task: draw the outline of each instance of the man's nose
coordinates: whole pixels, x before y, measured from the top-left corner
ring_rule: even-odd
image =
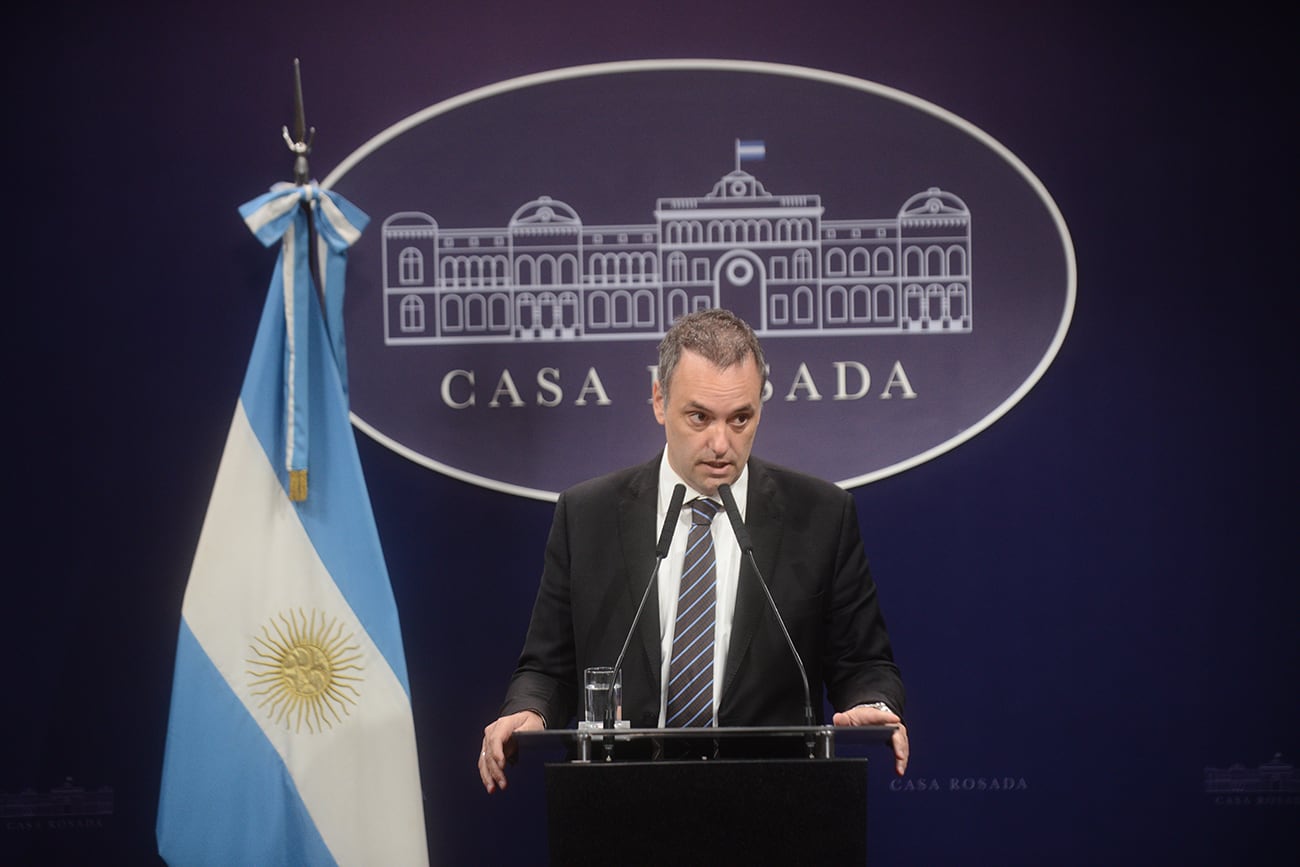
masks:
[[[715,423],[708,428],[708,437],[707,442],[708,446],[717,456],[726,453],[729,448],[729,441],[725,424]]]

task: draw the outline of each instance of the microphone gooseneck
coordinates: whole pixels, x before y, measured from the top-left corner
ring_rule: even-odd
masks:
[[[643,613],[652,588],[656,586],[656,580],[663,560],[667,557],[678,519],[685,498],[686,490],[685,485],[679,483],[674,487],[656,548],[656,556],[655,563],[621,650],[613,667],[611,681],[611,700],[607,702],[603,728],[614,729],[614,705],[612,692],[614,684],[618,682],[624,659]]]
[[[718,490],[738,544],[743,554],[747,556],[763,595],[783,635],[796,664],[801,678],[804,697],[805,722],[810,728],[814,725],[810,689],[804,665],[759,568],[754,556],[752,539],[742,519],[730,485],[724,484],[719,486]]]

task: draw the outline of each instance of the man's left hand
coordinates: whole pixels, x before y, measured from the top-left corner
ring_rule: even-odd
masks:
[[[906,729],[897,715],[889,711],[867,706],[853,707],[847,711],[835,713],[832,719],[834,725],[845,726],[896,725],[897,729],[892,736],[891,741],[896,761],[896,774],[901,777],[905,773],[909,757],[909,744]]]

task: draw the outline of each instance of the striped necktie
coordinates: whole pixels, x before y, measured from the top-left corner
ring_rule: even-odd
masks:
[[[692,523],[683,564],[670,664],[666,721],[666,727],[710,726],[713,718],[714,654],[716,610],[716,562],[710,524],[720,507],[710,500],[698,499],[691,503]]]

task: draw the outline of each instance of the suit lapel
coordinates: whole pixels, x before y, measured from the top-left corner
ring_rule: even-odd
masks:
[[[775,484],[760,461],[751,458],[748,465],[750,474],[745,522],[754,543],[754,557],[764,577],[770,581],[774,573],[781,542],[783,505]],[[737,674],[748,652],[753,636],[768,607],[747,556],[741,563],[721,704],[724,708],[737,680]]]
[[[626,572],[625,589],[632,613],[639,604],[655,561],[655,548],[659,457],[637,472],[621,497],[619,503],[619,530]],[[629,657],[634,654],[639,642],[649,662],[655,707],[658,703],[660,686],[658,673],[662,666],[658,598],[657,589],[652,591],[638,627],[638,637],[629,646]]]

